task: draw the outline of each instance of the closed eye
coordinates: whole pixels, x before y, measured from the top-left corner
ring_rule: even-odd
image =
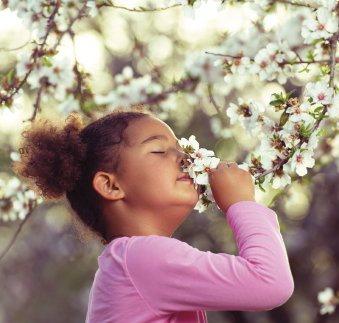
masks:
[[[166,153],[164,152],[152,152],[155,153]]]

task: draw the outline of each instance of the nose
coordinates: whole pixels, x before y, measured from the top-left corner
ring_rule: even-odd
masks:
[[[184,163],[184,159],[186,159],[190,158],[190,155],[184,152],[180,151],[179,150],[179,155],[178,159],[180,162],[180,164],[183,164]]]

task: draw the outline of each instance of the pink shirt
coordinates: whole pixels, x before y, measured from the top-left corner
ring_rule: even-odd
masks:
[[[239,256],[222,253],[203,252],[177,239],[155,235],[123,237],[111,241],[98,259],[99,267],[96,273],[90,295],[86,323],[207,323],[205,311],[228,310],[258,311],[267,310],[280,306],[289,299],[295,288],[284,243],[280,231],[276,213],[268,208],[255,202],[243,201],[232,205],[226,213],[226,217],[235,235],[239,250]]]

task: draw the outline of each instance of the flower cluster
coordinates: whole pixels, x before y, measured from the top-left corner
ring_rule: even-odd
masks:
[[[335,306],[339,304],[339,292],[337,293],[337,297],[334,293],[333,289],[328,287],[325,290],[318,293],[318,301],[321,305],[320,312],[321,315],[327,314],[325,313],[333,314],[335,310]]]
[[[216,168],[220,162],[219,158],[214,157],[214,152],[203,148],[199,148],[199,143],[195,140],[195,136],[193,134],[188,140],[184,138],[179,140],[179,144],[187,154],[189,154],[190,158],[184,160],[183,171],[188,172],[191,178],[193,178],[196,190],[200,184],[200,194],[199,199],[195,207],[200,213],[206,210],[207,208],[214,200],[211,188],[209,182],[209,175],[212,169]]]
[[[264,191],[263,187],[271,183],[273,188],[284,187],[291,182],[291,174],[294,170],[299,176],[303,176],[307,174],[307,168],[313,167],[315,163],[313,155],[314,151],[318,144],[318,140],[323,131],[312,129],[316,121],[320,122],[325,118],[329,117],[327,114],[323,115],[324,106],[328,106],[328,113],[336,117],[339,109],[337,95],[332,99],[333,88],[328,88],[325,80],[314,83],[308,83],[305,88],[309,91],[304,95],[310,98],[301,105],[297,98],[289,98],[294,90],[284,96],[283,94],[274,93],[268,106],[266,107],[260,103],[250,99],[246,101],[238,97],[238,105],[231,103],[226,112],[230,119],[232,125],[238,120],[246,130],[248,136],[256,136],[262,141],[257,156],[251,153],[251,159],[250,163],[243,163],[240,167],[248,171],[252,176],[254,184],[258,184],[260,189]],[[278,124],[263,114],[266,110],[274,108],[276,112],[282,111]],[[310,112],[312,106],[320,103],[324,105],[319,106]],[[259,181],[255,178],[263,174]],[[273,169],[274,170],[266,174],[265,172]]]
[[[17,64],[15,69],[10,71],[7,76],[0,78],[0,116],[7,108],[14,112],[15,108],[20,109],[19,103],[15,102],[23,93],[21,87],[26,81],[32,90],[39,90],[39,99],[46,103],[50,98],[52,94],[56,100],[63,102],[59,107],[60,112],[70,112],[74,110],[80,110],[79,102],[72,93],[72,89],[75,78],[74,68],[67,57],[60,57],[56,48],[60,42],[70,25],[70,13],[72,9],[77,1],[61,0],[56,2],[37,0],[24,1],[18,0],[10,0],[2,2],[0,9],[8,8],[17,14],[27,29],[34,32],[35,38],[25,50],[17,54]]]
[[[115,89],[106,95],[102,95],[98,94],[94,96],[95,103],[101,105],[109,105],[108,109],[114,109],[119,106],[128,106],[141,103],[147,106],[152,106],[153,109],[161,108],[161,113],[159,113],[159,117],[163,120],[167,119],[169,112],[177,108],[176,100],[177,98],[176,90],[175,89],[164,91],[162,86],[160,84],[153,81],[151,75],[147,74],[141,77],[135,78],[133,76],[133,69],[129,66],[125,66],[120,74],[115,75]],[[180,87],[181,90],[190,92],[195,86],[196,82],[196,78],[189,77],[187,78],[182,78],[180,84],[176,84],[175,86]]]
[[[260,81],[277,79],[280,84],[285,84],[288,77],[294,77],[294,75],[291,71],[291,64],[296,57],[296,53],[290,50],[286,40],[283,41],[279,40],[278,44],[274,43],[269,43],[266,47],[261,49],[255,56],[253,61],[248,57],[244,56],[243,51],[239,51],[235,57],[231,59],[225,58],[216,60],[214,66],[223,65],[226,75],[224,79],[227,83],[231,80],[230,76],[236,74],[243,75],[259,75]]]
[[[202,1],[204,1],[206,4],[208,0],[175,0],[175,4],[180,4],[185,7],[184,10],[184,14],[186,18],[190,18],[194,20],[195,18],[195,10],[201,7]],[[171,0],[164,0],[164,5],[167,7],[169,4]]]
[[[0,179],[0,219],[6,222],[9,220],[15,221],[18,218],[24,220],[27,215],[30,211],[31,205],[36,199],[34,192],[32,190],[28,190],[26,183],[22,183],[17,177],[13,176],[10,180],[6,182]],[[13,161],[20,160],[20,154],[12,152],[11,154],[11,158]]]
[[[302,36],[305,38],[304,41],[305,44],[313,44],[317,42],[322,41],[331,37],[338,31],[338,21],[339,23],[338,17],[332,14],[331,10],[333,9],[335,2],[333,1],[329,2],[329,7],[320,7],[315,11],[315,15],[316,15],[315,19],[306,19],[302,24]]]

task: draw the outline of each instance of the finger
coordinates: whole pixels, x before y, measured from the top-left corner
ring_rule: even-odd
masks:
[[[220,169],[218,170],[222,169],[227,168],[229,167],[228,163],[224,161],[220,161],[215,169]]]
[[[230,168],[238,168],[238,164],[234,162],[229,162],[228,165]]]

